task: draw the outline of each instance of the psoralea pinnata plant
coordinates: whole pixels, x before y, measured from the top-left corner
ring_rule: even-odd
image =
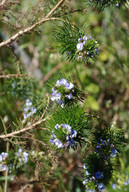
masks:
[[[0,75],[2,92],[0,94],[7,94],[10,104],[14,101],[13,105],[11,109],[13,112],[14,105],[16,109],[15,115],[18,121],[14,121],[12,112],[8,121],[7,116],[1,121],[2,132],[0,136],[0,142],[3,143],[2,151],[0,154],[0,171],[5,180],[4,187],[4,191],[7,192],[8,175],[14,178],[24,174],[26,179],[24,185],[20,187],[20,191],[26,190],[29,185],[33,185],[35,190],[35,188],[47,190],[53,186],[52,190],[58,190],[56,184],[62,184],[63,188],[59,188],[60,192],[64,191],[65,180],[67,170],[72,175],[71,160],[66,155],[67,161],[70,165],[66,171],[64,164],[64,154],[75,155],[77,163],[76,167],[79,171],[78,181],[81,181],[81,186],[84,190],[94,192],[104,191],[109,183],[113,181],[112,186],[113,191],[117,189],[116,183],[120,183],[118,179],[117,182],[114,177],[119,157],[125,144],[124,131],[120,128],[115,127],[106,122],[100,117],[94,114],[88,109],[86,104],[87,100],[85,89],[82,89],[78,70],[75,63],[87,63],[94,62],[101,49],[99,51],[99,44],[95,37],[91,36],[87,30],[83,30],[78,26],[70,22],[69,14],[80,11],[71,9],[69,1],[62,0],[58,1],[56,0],[44,1],[40,0],[37,4],[31,7],[32,13],[29,9],[24,18],[20,17],[21,9],[18,13],[14,6],[10,8],[9,6],[18,4],[21,2],[3,1],[0,2],[0,6],[2,22],[8,23],[17,18],[17,22],[9,24],[14,27],[16,34],[8,38],[0,32],[0,36],[3,40],[0,44],[0,48],[7,47],[15,58],[14,62],[16,65],[12,70],[10,66],[10,74],[5,74],[6,70]],[[33,46],[29,47],[30,52],[36,54],[32,61],[29,56],[20,47],[16,41],[20,37],[26,40],[25,35],[35,31],[40,34],[40,26],[46,22],[58,22],[52,36],[55,43],[53,47],[57,49],[61,55],[65,55],[66,59],[73,62],[78,77],[78,83],[75,75],[68,77],[64,74],[53,75],[53,70],[48,76],[43,77],[44,82],[48,81],[42,85],[43,80],[39,83],[26,75],[23,71],[31,71],[33,76],[42,78],[38,70],[34,73],[33,68],[38,65],[38,60],[41,55],[38,55],[38,49]],[[127,1],[113,0],[100,0],[95,1],[93,0],[89,3],[101,11],[110,6],[121,7],[127,3]],[[125,173],[123,182],[127,187],[129,184],[129,175]],[[18,17],[13,17],[13,11],[17,13]],[[22,60],[23,66],[20,66],[20,60]],[[28,67],[25,67],[27,61],[29,61]],[[12,123],[6,123],[12,119]],[[52,74],[54,78],[49,78]],[[126,100],[127,92],[124,98]]]

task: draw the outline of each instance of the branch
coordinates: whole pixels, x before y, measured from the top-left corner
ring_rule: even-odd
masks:
[[[4,75],[0,75],[0,78],[5,78],[18,77],[24,77],[28,75],[26,74],[8,74]]]
[[[33,30],[38,26],[44,23],[44,22],[54,20],[58,18],[51,18],[52,15],[56,10],[57,9],[62,5],[65,0],[60,0],[52,10],[40,21],[29,27],[23,30],[21,30],[17,33],[11,37],[7,40],[3,41],[5,42],[0,43],[0,48],[7,45],[16,40],[16,39],[24,34],[25,34],[32,31]]]
[[[15,1],[11,2],[13,1],[2,0],[2,2],[0,4],[0,10],[3,11],[1,10],[6,10],[10,8],[10,5],[20,4],[20,2],[19,1]]]
[[[37,126],[38,125],[39,125],[47,120],[49,117],[47,117],[43,119],[38,121],[37,122],[33,124],[28,127],[24,128],[20,130],[16,131],[13,132],[8,134],[0,135],[0,139],[5,139],[9,137],[13,137],[14,136],[25,132],[31,130]],[[46,131],[46,128],[45,129]]]
[[[6,1],[7,0],[2,0],[2,3],[1,1],[0,6],[4,5]]]

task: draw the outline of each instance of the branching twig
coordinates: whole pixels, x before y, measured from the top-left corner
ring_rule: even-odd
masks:
[[[17,33],[11,37],[7,40],[4,40],[6,41],[0,43],[0,48],[9,44],[14,41],[19,37],[25,34],[30,32],[36,28],[38,26],[39,26],[45,22],[48,21],[59,19],[60,18],[51,18],[51,17],[56,10],[62,5],[65,0],[60,0],[52,10],[42,19],[38,22],[31,26],[25,29],[21,30]]]
[[[2,0],[2,3],[1,1],[0,6],[3,6],[6,2],[8,0]]]
[[[19,1],[15,1],[11,2],[13,1],[2,0],[2,2],[0,4],[0,11],[6,10],[10,8],[10,5],[20,4],[20,2]]]
[[[15,136],[16,135],[23,133],[35,128],[38,124],[39,125],[47,120],[49,117],[47,117],[45,118],[40,120],[35,123],[34,123],[28,127],[23,128],[23,129],[16,131],[13,132],[8,134],[0,135],[0,139],[4,139]]]
[[[0,78],[6,78],[19,77],[24,77],[28,75],[26,74],[8,74],[4,75],[0,75]]]

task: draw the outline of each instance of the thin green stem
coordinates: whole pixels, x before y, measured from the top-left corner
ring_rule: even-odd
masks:
[[[80,78],[79,71],[78,73],[77,67],[75,62],[74,60],[73,64],[77,78],[79,82],[82,89],[83,89],[83,84]]]

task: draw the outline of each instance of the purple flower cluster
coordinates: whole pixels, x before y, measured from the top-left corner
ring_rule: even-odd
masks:
[[[9,160],[9,154],[5,152],[2,152],[0,155],[0,171],[5,171],[8,170],[6,169],[11,170],[11,168],[15,165],[11,164],[8,164],[8,167],[6,164],[7,157]],[[15,157],[13,158],[18,159],[18,161],[26,164],[28,162],[29,154],[26,152],[21,150],[23,149],[19,148],[19,150],[15,153]]]
[[[26,119],[33,115],[35,112],[36,114],[37,109],[36,111],[36,107],[35,109],[32,105],[31,99],[27,99],[25,103],[25,107],[23,108],[22,108],[24,112],[23,111],[23,115],[24,119]]]
[[[85,36],[87,35],[83,36],[83,38],[79,38],[78,41],[77,45],[76,45],[78,57],[78,60],[82,60],[84,56],[85,57],[89,57],[93,58],[94,57],[99,53],[98,48],[97,40],[96,42],[91,36]]]
[[[7,167],[5,164],[5,161],[8,157],[8,153],[4,152],[3,151],[0,155],[0,171],[6,171]]]
[[[93,174],[92,174],[88,172],[86,164],[84,162],[83,166],[85,173],[86,177],[87,176],[85,180],[84,178],[83,184],[85,185],[91,182],[95,183],[94,184],[94,187],[98,189],[96,190],[102,191],[104,188],[105,190],[105,188],[104,184],[99,181],[100,180],[104,177],[103,172],[98,171]],[[88,191],[92,191],[95,192],[95,190],[93,189],[88,189]]]
[[[72,99],[73,97],[72,92],[71,92],[74,87],[74,85],[70,82],[69,84],[66,79],[62,78],[64,79],[61,79],[57,81],[55,86],[53,88],[52,86],[52,91],[51,96],[52,94],[51,100],[53,101],[57,101],[58,104],[62,104],[60,105],[63,107],[65,103],[65,99],[67,98],[68,99]],[[63,93],[61,90],[63,87]],[[60,88],[60,92],[59,90]]]
[[[22,151],[22,150],[20,147],[19,149],[15,154],[15,158],[18,159],[19,162],[24,162],[26,164],[28,162],[29,154],[26,152]]]
[[[72,146],[71,147],[75,145],[75,141],[73,139],[77,137],[77,131],[70,128],[72,127],[67,124],[62,124],[60,125],[56,124],[55,128],[56,129],[52,131],[51,139],[49,139],[50,143],[51,143],[57,146],[59,148],[68,147]],[[64,140],[63,138],[61,142],[59,139],[58,139],[56,134],[54,133],[57,132],[58,134],[58,132],[64,136]]]
[[[97,146],[95,148],[96,153],[102,154],[100,155],[107,159],[109,159],[111,157],[116,157],[117,152],[118,154],[117,150],[116,150],[114,145],[110,143],[110,139],[105,140],[101,139],[100,139]]]

